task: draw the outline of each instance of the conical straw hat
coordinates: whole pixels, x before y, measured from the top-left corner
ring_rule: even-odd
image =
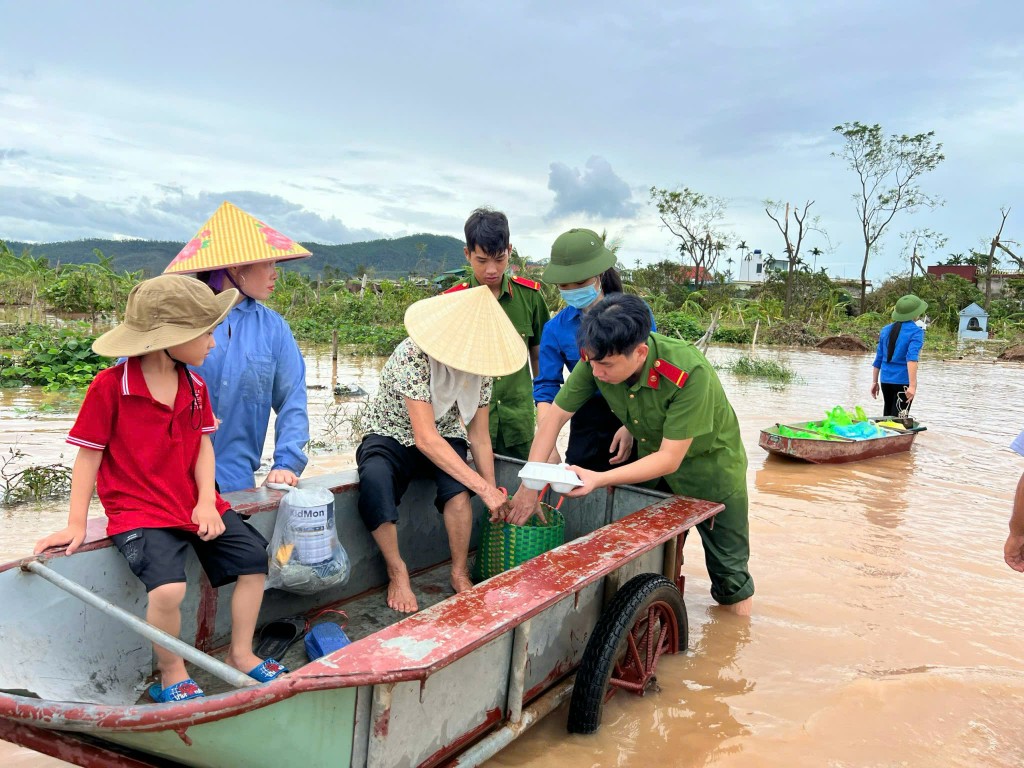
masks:
[[[194,237],[167,266],[163,273],[193,273],[267,261],[283,261],[308,257],[312,255],[307,249],[228,202],[224,202]]]
[[[416,301],[407,310],[404,317],[405,328],[416,345],[429,356],[454,369],[476,375],[499,376],[515,373],[526,364],[528,356],[527,347],[487,285]]]

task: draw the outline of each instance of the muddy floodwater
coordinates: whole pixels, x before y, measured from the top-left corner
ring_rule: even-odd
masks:
[[[1024,766],[1024,574],[1013,573],[1001,559],[1013,491],[1024,462],[1006,446],[1024,427],[1024,368],[1004,363],[924,360],[913,414],[928,426],[910,452],[847,465],[813,466],[770,457],[757,446],[759,427],[819,417],[832,405],[863,405],[870,414],[870,355],[761,348],[755,354],[795,369],[799,380],[781,388],[719,372],[741,422],[749,463],[753,576],[757,589],[752,620],[723,615],[712,604],[698,536],[689,537],[685,549],[686,599],[690,624],[689,653],[663,658],[658,669],[659,690],[640,698],[617,695],[606,706],[602,728],[595,736],[567,736],[564,709],[554,712],[487,764],[493,766],[830,766]],[[74,404],[36,390],[0,391],[3,452],[16,445],[36,463],[71,459],[62,440],[74,417]],[[327,388],[310,390],[312,432],[330,455],[314,455],[310,471],[330,471],[352,463],[346,420],[360,399],[336,399]],[[0,555],[4,560],[28,553],[35,538],[65,524],[66,504],[49,503],[1,510]],[[338,380],[373,392],[381,360],[375,358],[344,358]],[[0,742],[0,758],[5,766],[46,766],[63,764]],[[330,385],[330,356],[309,352],[310,385]],[[745,351],[713,348],[711,361],[725,365]]]

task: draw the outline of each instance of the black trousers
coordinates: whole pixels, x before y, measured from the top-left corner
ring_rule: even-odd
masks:
[[[580,466],[590,470],[604,472],[621,465],[611,465],[609,447],[615,434],[623,425],[614,414],[603,397],[596,396],[590,398],[572,417],[570,423],[570,435],[565,459],[568,464]],[[624,464],[637,459],[637,447],[635,442],[631,455]]]
[[[903,412],[909,412],[912,402],[906,399],[905,394],[905,388],[909,385],[903,384],[893,384],[881,383],[880,386],[883,397],[883,415],[897,417]]]
[[[437,485],[436,508],[441,513],[446,502],[463,492],[470,492],[468,488],[434,465],[414,446],[407,447],[390,437],[374,434],[367,434],[356,452],[357,468],[360,480],[358,510],[368,530],[373,531],[385,522],[397,523],[399,519],[398,506],[412,479],[419,476],[433,477]],[[444,438],[465,462],[469,451],[466,441],[454,438]]]

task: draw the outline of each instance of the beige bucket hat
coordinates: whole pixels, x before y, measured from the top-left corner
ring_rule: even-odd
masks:
[[[206,284],[191,276],[166,274],[139,283],[130,292],[123,322],[94,340],[92,348],[96,354],[111,357],[129,357],[138,356],[188,342],[210,331],[223,321],[241,295],[234,288],[216,295]]]
[[[508,375],[518,371],[526,364],[528,357],[527,347],[487,285],[441,295],[419,301],[409,306],[404,317],[404,324],[414,343],[430,357],[454,369],[475,375],[492,376]]]

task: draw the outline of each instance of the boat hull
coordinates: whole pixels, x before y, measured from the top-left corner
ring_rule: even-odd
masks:
[[[262,686],[207,691],[207,697],[169,704],[135,703],[153,667],[149,644],[15,563],[0,565],[0,597],[7,608],[0,623],[0,737],[84,766],[188,765],[198,767],[236,765],[273,768],[290,764],[299,756],[308,766],[432,766],[446,763],[472,747],[475,759],[486,759],[485,743],[505,728],[519,733],[533,721],[526,711],[562,689],[579,661],[607,600],[634,574],[660,572],[681,587],[682,532],[722,510],[721,504],[665,495],[646,489],[622,487],[565,502],[568,543],[454,596],[448,591],[418,613],[360,633],[356,612],[350,613],[352,644]],[[260,622],[329,605],[345,608],[375,598],[387,582],[383,563],[356,511],[357,485],[352,475],[321,481],[333,490],[339,532],[354,567],[351,581],[334,593],[311,599],[268,590]],[[91,539],[76,555],[47,552],[47,567],[140,615],[146,605],[120,554],[93,528]],[[399,536],[413,575],[439,572],[447,579],[447,555],[443,519],[432,510],[434,484],[416,482],[403,500]],[[213,652],[225,643],[230,629],[229,588],[211,590],[191,557],[189,590],[183,608],[183,639]],[[265,490],[231,495],[230,502],[267,536],[273,527],[278,495]],[[498,481],[512,486],[521,463],[500,461]]]
[[[920,428],[889,436],[862,440],[845,441],[791,437],[780,434],[777,428],[760,430],[759,446],[769,453],[790,459],[818,464],[834,464],[865,460],[910,450]]]

